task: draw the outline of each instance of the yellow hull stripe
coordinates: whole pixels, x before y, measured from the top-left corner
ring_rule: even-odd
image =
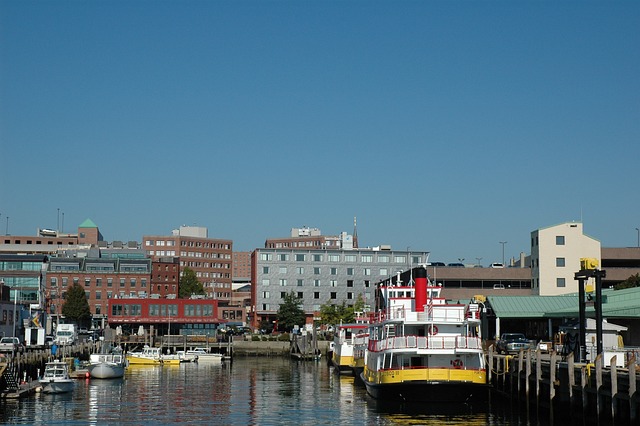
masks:
[[[410,382],[415,381],[450,382],[454,383],[459,382],[479,384],[487,384],[486,371],[482,370],[447,369],[433,368],[408,369],[402,370],[385,370],[376,372],[368,369],[365,366],[364,373],[365,378],[368,382],[376,384],[388,384]]]

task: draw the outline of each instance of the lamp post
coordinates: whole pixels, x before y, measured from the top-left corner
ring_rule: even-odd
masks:
[[[480,265],[480,261],[484,258],[480,257],[476,257],[477,262],[477,266],[480,267],[481,263]]]
[[[508,241],[501,241],[499,242],[502,246],[502,265],[505,266],[505,246],[507,242]]]
[[[637,240],[637,247],[640,248],[640,228],[635,228],[637,232],[638,235]]]
[[[14,302],[13,321],[13,332],[12,336],[15,337],[16,337],[16,321],[17,323],[16,316],[17,301],[18,293],[18,288],[14,289]]]

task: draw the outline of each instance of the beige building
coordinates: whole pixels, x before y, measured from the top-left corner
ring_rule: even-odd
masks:
[[[601,264],[601,249],[599,241],[583,234],[583,224],[579,222],[570,222],[536,230],[531,233],[531,259],[532,291],[533,295],[558,295],[578,292],[578,283],[575,279],[575,273],[580,270],[580,258],[596,258]],[[594,284],[588,281],[587,285]]]

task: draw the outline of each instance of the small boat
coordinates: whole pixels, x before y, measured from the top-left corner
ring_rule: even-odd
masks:
[[[178,357],[163,355],[160,348],[150,347],[145,345],[142,351],[138,352],[131,352],[127,353],[126,358],[129,365],[179,365],[180,361]]]
[[[489,396],[489,385],[487,381],[487,371],[480,332],[480,310],[477,304],[449,304],[440,295],[441,287],[429,284],[425,267],[418,267],[411,270],[411,282],[415,276],[415,284],[403,285],[400,274],[394,282],[390,279],[379,287],[376,295],[378,308],[370,325],[364,367],[360,377],[370,395],[378,400],[385,401],[432,403],[471,403],[486,404]]]
[[[197,362],[198,358],[198,355],[191,353],[187,354],[186,351],[177,351],[177,355],[180,360],[180,362]]]
[[[206,362],[221,363],[223,358],[222,354],[218,353],[213,353],[208,351],[204,348],[197,347],[192,350],[185,351],[185,357],[193,357],[193,356],[197,357],[197,362]]]
[[[355,337],[367,331],[368,325],[364,322],[358,322],[349,324],[341,324],[337,326],[332,347],[331,360],[333,367],[341,374],[352,374],[354,365],[354,353]]]
[[[56,361],[46,363],[44,374],[39,380],[39,381],[42,386],[42,393],[65,393],[73,391],[75,384],[74,379],[70,378],[68,364],[64,362],[56,360]]]
[[[103,379],[120,378],[124,376],[125,371],[127,364],[127,360],[120,349],[116,347],[105,346],[106,350],[101,353],[91,354],[88,367],[87,368],[91,377]]]

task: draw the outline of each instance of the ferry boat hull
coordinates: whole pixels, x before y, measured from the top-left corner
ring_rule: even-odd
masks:
[[[366,388],[368,394],[377,399],[386,401],[405,402],[444,403],[462,403],[473,404],[482,403],[488,400],[490,387],[486,383],[486,379],[478,378],[476,382],[426,380],[396,381],[383,381],[377,384],[367,380],[364,372],[359,376]]]

